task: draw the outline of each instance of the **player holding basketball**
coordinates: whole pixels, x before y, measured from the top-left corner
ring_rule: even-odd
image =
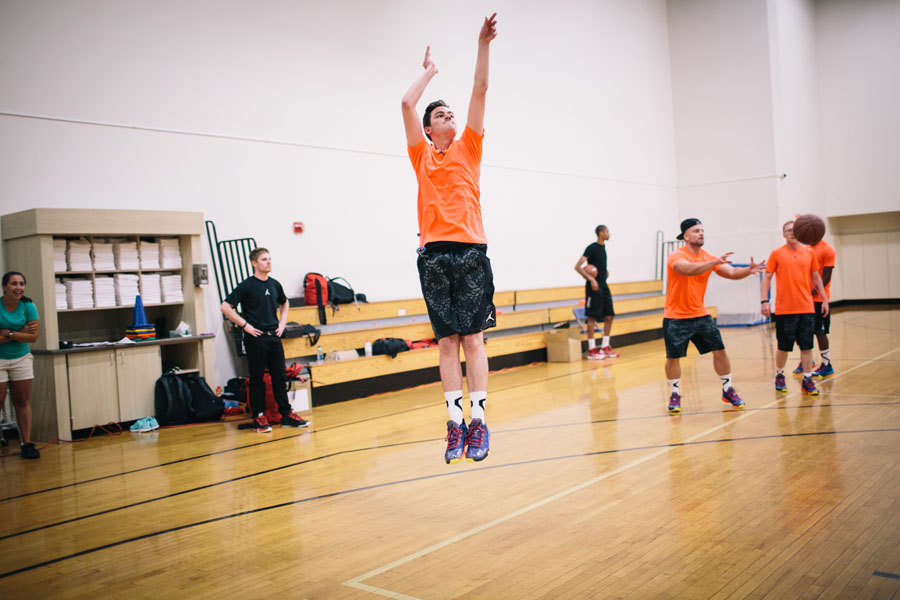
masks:
[[[681,413],[680,379],[681,375],[680,358],[686,356],[689,342],[693,342],[700,354],[713,352],[713,365],[722,382],[722,400],[736,408],[743,408],[745,404],[733,387],[730,360],[725,350],[723,341],[716,325],[705,306],[704,298],[709,278],[713,271],[727,279],[738,280],[761,271],[766,263],[755,263],[751,257],[749,266],[737,268],[728,262],[731,251],[718,257],[702,249],[704,242],[704,229],[699,219],[689,218],[680,223],[681,233],[676,238],[685,241],[685,245],[670,254],[667,260],[668,285],[665,302],[663,327],[666,349],[666,360],[665,369],[670,395],[668,409],[671,414]]]
[[[776,326],[777,349],[775,357],[776,367],[775,387],[777,392],[787,392],[784,370],[788,356],[796,340],[801,352],[801,365],[803,377],[801,388],[803,395],[819,395],[812,378],[812,353],[815,318],[815,308],[811,291],[815,287],[823,301],[821,307],[823,317],[829,313],[828,302],[819,272],[818,260],[812,250],[798,241],[793,234],[793,220],[783,224],[783,236],[787,243],[771,252],[761,286],[761,300],[762,314],[768,318],[772,313],[768,299],[772,277],[777,275],[775,320]]]
[[[611,325],[615,314],[609,288],[607,284],[608,275],[605,243],[610,237],[608,228],[604,225],[598,225],[595,230],[597,241],[589,245],[575,265],[575,270],[586,280],[585,289],[585,314],[587,318],[588,359],[595,360],[601,360],[605,358],[615,358],[619,356],[610,346]],[[600,348],[596,348],[594,336],[595,324],[599,320],[604,322],[603,335]],[[595,267],[597,272],[595,276],[585,270],[587,264]]]
[[[828,335],[830,331],[830,312],[826,315],[822,316],[822,299],[815,288],[812,291],[815,318],[814,331],[821,358],[819,367],[812,372],[813,378],[826,378],[834,375],[834,369],[830,359],[830,349]],[[817,243],[809,246],[815,255],[819,265],[819,274],[822,280],[828,302],[830,303],[830,285],[833,271],[835,267],[836,251],[827,241],[821,240]],[[803,373],[802,362],[794,371],[794,375]]]
[[[448,413],[445,460],[448,464],[461,461],[464,453],[468,461],[481,461],[488,456],[490,434],[485,422],[485,405],[487,392],[488,362],[484,346],[483,331],[496,325],[493,279],[481,214],[479,181],[482,152],[483,126],[489,70],[489,47],[497,34],[495,13],[485,19],[479,34],[474,81],[465,127],[460,138],[455,140],[457,128],[454,114],[442,99],[429,104],[420,123],[416,106],[428,84],[438,71],[427,47],[423,64],[424,70],[402,98],[402,112],[409,154],[418,182],[418,219],[421,245],[417,264],[422,289],[432,327],[439,346],[440,373]],[[461,345],[465,355],[471,414],[468,428],[463,418],[462,399],[462,374],[459,354]]]

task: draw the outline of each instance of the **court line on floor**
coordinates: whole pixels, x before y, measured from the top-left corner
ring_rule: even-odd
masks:
[[[675,446],[660,449],[611,471],[607,472],[488,522],[416,552],[343,582],[345,586],[398,600],[422,600],[415,597],[362,583],[366,580],[411,562],[508,521],[582,490],[592,485],[669,453]],[[740,416],[707,429],[686,439],[682,443],[687,444],[755,415],[764,409],[802,393],[798,390],[782,398],[777,398],[760,408],[748,410]],[[889,351],[843,371],[830,378],[833,380],[864,367],[900,350],[900,347]]]
[[[0,579],[17,574],[114,547],[208,524],[311,502],[412,483],[442,478],[466,476],[490,471],[578,458],[651,450],[668,449],[698,445],[818,436],[883,433],[900,433],[900,428],[886,428],[888,429],[836,430],[753,436],[705,440],[685,441],[669,444],[595,451],[576,454],[540,458],[521,461],[480,467],[473,469],[448,471],[404,479],[373,484],[356,488],[340,490],[324,494],[294,500],[188,523],[167,529],[148,533],[76,552],[72,554],[50,559],[0,574]]]

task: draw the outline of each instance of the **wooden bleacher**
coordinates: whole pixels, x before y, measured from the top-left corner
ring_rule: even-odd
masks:
[[[313,378],[313,404],[352,398],[424,382],[421,374],[426,373],[425,380],[436,381],[439,359],[437,347],[402,352],[393,359],[387,356],[360,357],[354,360],[315,362],[316,349],[305,337],[282,340],[287,359],[307,363]],[[562,322],[577,326],[572,311],[584,298],[584,285],[563,287],[500,292],[494,294],[494,304],[498,308],[497,326],[485,332],[486,350],[492,369],[545,359],[545,331]],[[311,324],[323,330],[317,345],[326,353],[362,348],[366,342],[386,337],[417,340],[434,338],[423,299],[417,299],[342,305],[336,313],[326,307],[327,326],[319,325],[317,307],[294,307],[289,310],[289,321]],[[617,315],[613,327],[613,346],[626,345],[630,341],[660,337],[664,302],[661,280],[610,284]],[[403,386],[402,374],[420,374]],[[394,385],[381,385],[393,375]]]

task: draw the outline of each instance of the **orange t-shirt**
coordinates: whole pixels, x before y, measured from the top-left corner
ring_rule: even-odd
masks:
[[[673,267],[674,263],[682,259],[694,263],[712,260],[716,257],[701,248],[699,254],[694,254],[684,246],[671,253],[667,260],[667,270],[668,284],[665,301],[664,318],[670,318],[685,319],[705,316],[709,314],[704,301],[708,280],[713,271],[718,270],[721,264],[699,275],[688,276],[677,273]]]
[[[811,274],[820,269],[814,252],[808,247],[801,244],[794,250],[785,245],[772,251],[767,262],[766,271],[773,274],[777,277],[776,288],[776,301],[775,310],[776,314],[806,314],[815,312],[811,290],[813,285]]]
[[[824,279],[824,271],[825,267],[835,267],[836,250],[828,243],[822,240],[809,248],[813,250],[819,265],[819,275]],[[830,302],[830,293],[831,279],[825,286],[826,297]],[[821,302],[818,292],[813,288],[812,295],[814,302]]]
[[[418,181],[418,218],[421,246],[438,241],[451,241],[468,243],[487,244],[482,221],[479,184],[483,134],[479,135],[467,126],[460,137],[453,142],[443,155],[424,139],[414,147],[408,147],[408,153]]]

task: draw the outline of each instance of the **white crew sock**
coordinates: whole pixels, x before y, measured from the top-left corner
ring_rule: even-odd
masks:
[[[776,368],[776,375],[784,375],[784,368]]]
[[[826,366],[830,364],[830,349],[825,349],[827,350],[820,351],[821,361],[822,366]]]
[[[732,387],[733,387],[732,382],[732,374],[730,373],[726,375],[719,375],[722,382],[723,391],[726,391]]]
[[[462,424],[463,420],[462,401],[462,390],[444,393],[449,415],[449,419],[453,421],[458,425]]]
[[[670,394],[680,394],[680,378],[676,379],[666,379],[669,387]]]
[[[608,336],[604,335],[602,339],[601,348],[605,348],[609,346],[610,344],[610,336]]]
[[[471,420],[478,419],[485,423],[485,407],[487,392],[485,391],[477,391],[469,393],[471,408],[470,416]]]
[[[590,338],[589,340],[588,338],[588,349],[590,350],[595,348],[596,346],[596,341],[594,338]]]

